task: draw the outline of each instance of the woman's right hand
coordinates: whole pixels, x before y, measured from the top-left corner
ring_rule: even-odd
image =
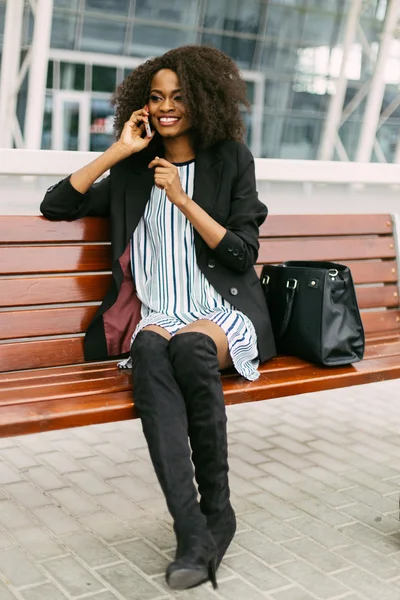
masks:
[[[139,152],[148,146],[154,135],[154,131],[151,138],[146,135],[144,123],[148,121],[149,112],[144,108],[137,111],[133,112],[129,120],[125,124],[117,144],[122,148],[123,148],[124,154],[130,155]]]

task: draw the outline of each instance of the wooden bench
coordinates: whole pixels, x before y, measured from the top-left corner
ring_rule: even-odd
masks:
[[[107,220],[90,218],[74,222],[50,222],[40,217],[0,217],[0,437],[127,419],[136,417],[132,397],[131,372],[118,370],[115,362],[88,364],[83,362],[82,336],[110,282],[110,247]],[[352,268],[367,337],[365,360],[352,366],[336,368],[322,368],[284,355],[260,366],[261,378],[251,383],[233,373],[222,377],[227,404],[267,399],[400,377],[400,316],[398,290],[398,270],[393,222],[391,215],[338,215],[334,216],[270,216],[262,229],[258,270],[266,262],[280,262],[291,259],[320,259],[344,262]]]

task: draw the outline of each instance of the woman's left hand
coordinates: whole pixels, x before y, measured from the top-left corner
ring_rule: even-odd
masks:
[[[156,157],[149,165],[149,168],[155,168],[154,177],[155,185],[160,189],[165,190],[168,199],[179,208],[182,208],[187,202],[189,198],[182,189],[178,168],[166,160],[165,159]]]

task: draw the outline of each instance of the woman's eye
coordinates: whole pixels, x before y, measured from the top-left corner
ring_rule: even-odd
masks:
[[[150,98],[150,100],[155,101],[160,101],[161,99],[160,97],[155,95],[151,95]]]
[[[181,102],[182,100],[182,96],[177,96],[173,99],[176,101]]]

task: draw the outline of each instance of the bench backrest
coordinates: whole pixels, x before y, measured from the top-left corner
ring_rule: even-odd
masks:
[[[23,216],[6,216],[0,218],[0,372],[83,363],[83,335],[110,283],[110,246],[107,220],[88,218],[73,222],[50,222],[41,217]],[[390,215],[271,215],[260,231],[260,248],[258,270],[266,263],[276,263],[288,260],[331,260],[348,264],[352,269],[366,333],[377,338],[400,333],[400,317],[398,293],[398,271],[392,219]]]

